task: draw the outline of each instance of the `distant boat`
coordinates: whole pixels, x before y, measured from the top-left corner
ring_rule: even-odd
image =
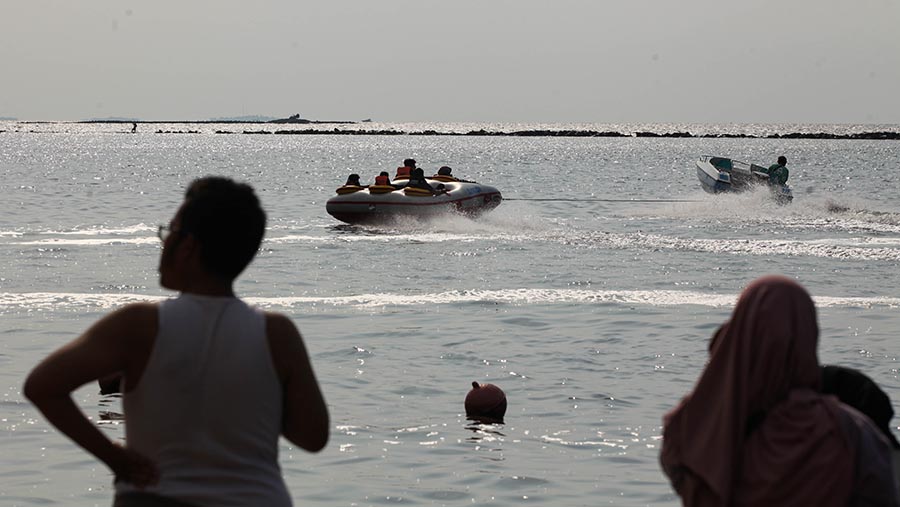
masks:
[[[266,123],[279,124],[352,124],[356,123],[355,121],[337,120],[313,120],[301,118],[299,114],[295,114],[285,118],[276,119],[267,121]]]
[[[313,123],[312,120],[301,118],[299,114],[295,114],[285,118],[270,120],[266,123],[283,124],[306,124]]]
[[[743,192],[761,186],[769,188],[777,202],[784,204],[793,201],[791,186],[771,183],[767,169],[761,166],[723,157],[707,156],[702,156],[696,163],[698,178],[704,190],[710,193],[737,192]]]

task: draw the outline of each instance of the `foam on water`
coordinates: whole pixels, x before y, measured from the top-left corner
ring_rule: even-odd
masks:
[[[712,195],[700,193],[689,196],[688,202],[665,204],[649,210],[637,210],[628,214],[635,217],[661,219],[678,219],[691,223],[713,220],[718,223],[730,223],[747,225],[775,224],[789,229],[812,229],[822,231],[829,230],[839,232],[874,232],[890,234],[900,234],[900,213],[871,210],[867,203],[850,197],[837,198],[830,195],[796,197],[791,204],[782,206],[774,204],[768,191],[764,187],[755,190],[737,194],[722,194]]]
[[[328,227],[331,231],[382,236],[413,235],[417,237],[424,235],[438,233],[457,238],[519,237],[553,231],[558,228],[557,224],[547,220],[519,213],[509,208],[500,207],[475,219],[454,213],[441,214],[422,219],[400,218],[375,225],[361,225],[355,226],[341,225]]]

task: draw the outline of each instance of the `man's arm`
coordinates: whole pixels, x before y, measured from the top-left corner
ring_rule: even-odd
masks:
[[[282,314],[266,313],[267,333],[272,359],[284,389],[284,402],[282,433],[289,441],[310,452],[317,452],[324,448],[329,438],[329,413],[301,336],[291,320]]]
[[[90,421],[72,400],[71,393],[84,384],[112,374],[133,371],[136,362],[133,356],[145,350],[155,337],[157,326],[157,307],[146,303],[126,306],[102,318],[76,339],[53,352],[32,370],[24,385],[24,394],[43,413],[47,420],[76,443],[108,465],[119,479],[127,480],[139,486],[151,484],[157,481],[156,468],[152,463],[135,453],[115,444]]]

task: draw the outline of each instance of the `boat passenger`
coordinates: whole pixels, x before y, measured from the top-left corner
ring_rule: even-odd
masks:
[[[354,173],[349,175],[344,185],[347,186],[356,186],[361,187],[365,186],[360,183],[360,177],[358,174]]]
[[[438,169],[438,173],[433,176],[436,177],[441,177],[445,179],[447,178],[451,178],[455,181],[465,183],[475,183],[474,181],[466,180],[457,177],[451,174],[452,168],[448,166],[443,166]]]
[[[406,182],[400,183],[396,183],[392,182],[387,171],[381,171],[375,179],[375,185],[384,185],[393,187],[395,189],[401,189],[406,186]]]
[[[416,160],[409,158],[404,160],[403,166],[397,168],[397,172],[394,178],[406,177],[410,177],[412,173],[416,168]]]
[[[664,417],[661,465],[685,506],[763,505],[806,505],[827,506],[870,505],[898,506],[897,487],[893,475],[889,442],[866,416],[822,392],[822,376],[817,357],[818,327],[815,305],[807,291],[794,280],[780,276],[766,276],[751,283],[742,293],[729,320],[721,326],[710,341],[708,361],[692,392]]]
[[[789,171],[786,167],[787,160],[785,156],[778,156],[777,163],[770,166],[767,171],[769,175],[769,180],[770,184],[774,184],[785,185],[789,175]]]
[[[425,179],[424,170],[420,168],[415,168],[412,172],[406,187],[414,188],[418,188],[431,191],[433,193],[435,192],[435,188],[430,185]]]
[[[389,175],[386,171],[382,171],[379,175],[375,177],[375,185],[391,185]]]

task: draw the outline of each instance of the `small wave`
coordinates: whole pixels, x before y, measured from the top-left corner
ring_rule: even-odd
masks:
[[[97,246],[117,244],[133,244],[137,245],[152,244],[160,244],[159,238],[154,237],[141,237],[131,238],[117,237],[88,239],[84,238],[79,239],[71,238],[51,238],[39,240],[9,242],[10,245],[33,246],[59,246],[63,245],[78,246]]]
[[[131,303],[163,300],[165,297],[136,294],[110,293],[69,293],[36,292],[32,293],[0,293],[0,308],[24,308],[38,310],[46,310],[77,307],[111,308]]]
[[[852,236],[854,237],[834,238],[826,238],[806,241],[811,244],[833,245],[842,246],[858,246],[862,247],[873,246],[900,247],[900,237],[862,237]]]
[[[92,225],[84,226],[78,226],[66,229],[29,229],[17,228],[13,230],[0,231],[0,237],[20,237],[32,235],[37,235],[44,236],[48,235],[57,236],[90,236],[113,235],[130,235],[145,234],[151,231],[155,236],[157,226],[151,226],[142,223],[130,226],[114,227],[96,226]]]
[[[795,256],[807,256],[854,260],[900,261],[900,249],[881,247],[850,246],[819,240],[804,240],[708,239],[689,239],[644,233],[628,234],[596,233],[588,236],[581,236],[573,243],[578,244],[587,241],[587,246],[610,246],[624,248],[666,249],[724,254]]]
[[[272,238],[265,238],[264,243],[277,244],[302,243],[308,243],[319,242],[317,243],[333,242],[333,238],[319,236],[305,235],[290,234]]]
[[[156,232],[157,226],[149,226],[142,223],[132,226],[128,226],[117,228],[97,227],[89,226],[82,229],[76,228],[68,230],[50,230],[38,232],[39,234],[50,235],[77,235],[86,236],[109,235],[128,235],[142,233],[149,231]]]
[[[483,237],[473,236],[462,236],[446,233],[397,234],[386,235],[350,234],[333,237],[327,237],[304,235],[287,235],[269,239],[264,242],[276,244],[305,243],[349,243],[362,242],[385,243],[439,243],[451,241],[470,241],[484,239]]]
[[[651,290],[647,291],[621,290],[541,289],[522,288],[502,290],[466,290],[419,294],[403,294],[379,293],[344,296],[328,296],[248,297],[243,299],[248,303],[265,308],[290,308],[300,306],[329,305],[337,307],[352,307],[364,309],[399,306],[414,306],[469,303],[523,305],[548,304],[609,304],[642,305],[658,307],[692,305],[720,308],[733,306],[738,298],[735,294],[713,294],[690,291]],[[110,308],[136,302],[159,301],[166,297],[135,294],[109,293],[64,293],[36,292],[32,293],[0,293],[0,308],[10,309],[21,308],[32,310],[59,309],[70,307]],[[884,307],[895,308],[900,307],[900,298],[882,297],[855,297],[828,296],[813,298],[819,307],[859,307],[863,308]]]
[[[900,238],[870,237],[829,238],[805,240],[771,239],[698,239],[646,233],[612,233],[600,231],[544,230],[521,234],[491,230],[463,232],[444,231],[396,232],[381,234],[357,233],[325,236],[290,234],[264,240],[264,244],[280,244],[309,243],[328,244],[361,242],[427,244],[438,243],[462,243],[488,240],[494,243],[515,243],[541,241],[555,242],[576,247],[597,248],[688,251],[723,254],[748,255],[807,256],[849,260],[900,261]],[[52,238],[22,241],[9,241],[6,245],[51,247],[80,246],[135,245],[159,245],[157,237],[107,237],[103,238]]]

